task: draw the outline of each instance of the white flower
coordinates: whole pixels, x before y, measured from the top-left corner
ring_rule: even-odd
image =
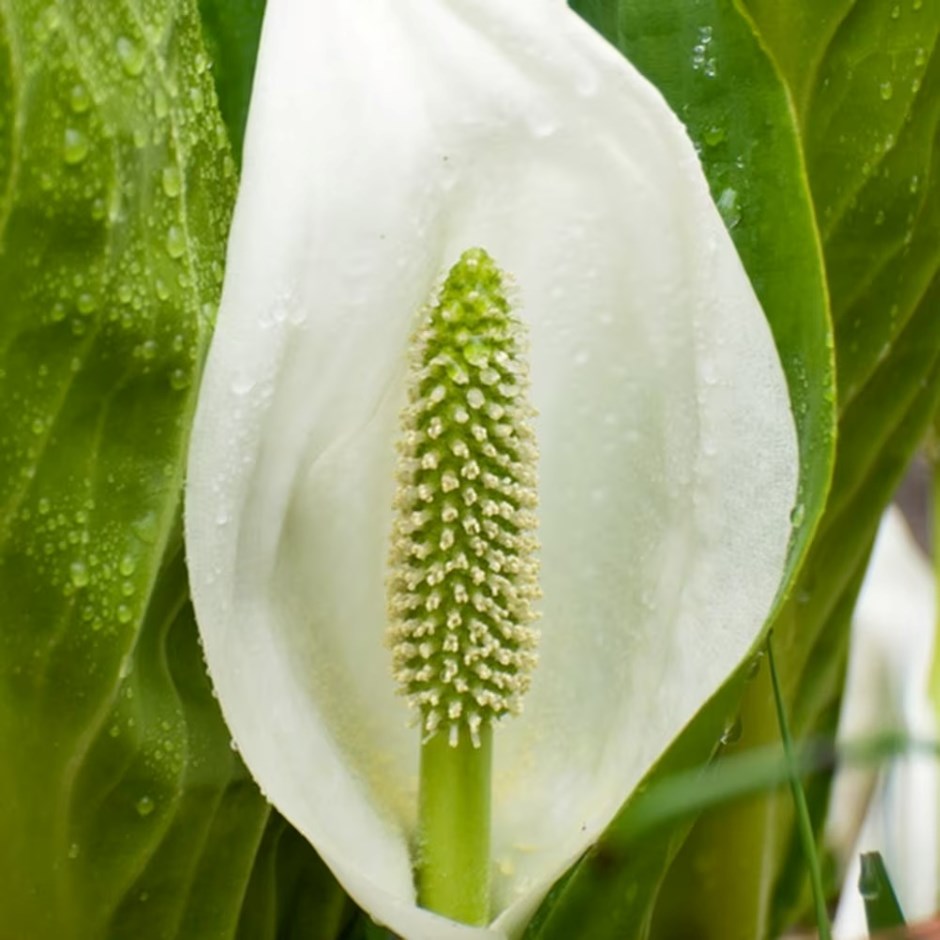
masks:
[[[559,0],[269,0],[222,304],[199,404],[189,462],[187,541],[194,599],[211,676],[236,743],[265,794],[312,843],[351,895],[377,919],[408,938],[502,937],[518,933],[553,881],[597,838],[655,758],[752,647],[779,588],[796,489],[797,449],[786,386],[765,319],[712,203],[694,149],[660,95]],[[403,403],[408,341],[418,314],[461,251],[483,246],[514,279],[531,340],[531,389],[537,417],[542,584],[540,660],[520,715],[496,729],[494,792],[494,921],[489,930],[459,927],[415,906],[409,843],[415,825],[418,735],[395,688],[385,634],[385,586],[399,412]]]
[[[841,740],[859,739],[879,733],[902,732],[921,742],[936,737],[936,723],[927,690],[934,639],[934,585],[930,566],[909,532],[900,511],[892,506],[884,516],[854,616],[848,671],[838,734]],[[909,754],[896,757],[880,768],[853,768],[840,772],[833,786],[826,838],[847,870],[833,935],[848,940],[867,936],[864,902],[858,888],[861,852],[880,851],[906,919],[912,923],[935,913],[940,872],[938,800],[940,787],[936,758],[930,754]],[[866,814],[859,833],[859,818]]]

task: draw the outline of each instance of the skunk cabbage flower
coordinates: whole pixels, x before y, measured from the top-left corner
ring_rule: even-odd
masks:
[[[927,688],[934,641],[934,586],[931,568],[907,527],[900,511],[892,506],[884,516],[853,619],[850,656],[838,736],[845,741],[882,733],[903,732],[915,740],[930,740],[936,737],[936,723]],[[881,768],[841,770],[833,786],[826,837],[847,872],[834,926],[834,936],[842,940],[854,940],[868,935],[864,903],[858,887],[861,853],[880,850],[906,920],[914,922],[937,912],[937,886],[940,873],[940,820],[938,814],[940,779],[934,754],[908,754],[892,759]]]
[[[766,321],[715,209],[691,142],[656,90],[558,0],[269,0],[264,26],[221,310],[199,400],[189,463],[187,542],[194,600],[209,670],[234,740],[267,798],[308,838],[353,898],[375,918],[407,938],[505,937],[518,934],[554,880],[596,839],[657,756],[753,646],[780,586],[797,483],[797,448],[786,385]],[[492,917],[488,928],[464,927],[417,907],[413,875],[420,731],[410,724],[384,640],[399,431],[413,337],[449,269],[468,248],[482,248],[511,279],[514,314],[527,329],[529,388],[538,453],[539,655],[520,712],[493,728]]]

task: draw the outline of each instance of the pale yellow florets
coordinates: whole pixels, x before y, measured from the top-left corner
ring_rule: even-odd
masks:
[[[426,738],[446,729],[451,744],[457,745],[463,731],[478,745],[481,725],[520,710],[521,697],[530,685],[538,635],[532,603],[538,597],[536,451],[528,399],[528,374],[523,327],[510,310],[502,273],[484,250],[471,248],[458,260],[415,335],[407,402],[403,414],[389,581],[390,641],[394,673],[403,694],[419,712]]]

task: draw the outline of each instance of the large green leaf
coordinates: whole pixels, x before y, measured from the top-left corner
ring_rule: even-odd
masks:
[[[788,379],[801,446],[801,495],[795,515],[788,580],[792,579],[804,557],[825,502],[832,462],[834,403],[831,342],[822,263],[796,123],[785,86],[749,24],[732,3],[713,0],[707,2],[583,0],[573,5],[660,88],[695,140],[715,198],[771,323]],[[538,938],[589,937],[629,938],[649,936],[658,894],[693,821],[688,819],[635,838],[640,799],[629,802],[603,839],[547,900],[528,933]],[[736,714],[743,690],[766,683],[757,661],[744,669],[710,702],[649,775],[638,796],[668,775],[702,764],[742,733]],[[685,900],[662,908],[679,916],[659,923],[664,937],[686,936]]]
[[[222,272],[223,246],[235,188],[234,166],[218,111],[193,0],[126,2],[3,0],[0,8],[0,488],[0,939],[234,937],[242,898],[270,812],[233,751],[204,673],[189,604],[177,525],[184,447]]]
[[[795,108],[823,245],[835,329],[839,391],[839,445],[831,495],[812,550],[789,602],[777,620],[778,664],[795,735],[833,733],[838,713],[851,613],[880,516],[936,408],[940,390],[940,323],[936,315],[940,293],[940,203],[937,178],[938,109],[940,105],[940,62],[936,53],[940,8],[914,0],[821,4],[808,0],[785,5],[754,0],[749,5],[757,29],[787,82]],[[683,929],[702,937],[747,939],[774,934],[805,908],[805,871],[799,846],[795,844],[790,797],[785,793],[752,800],[701,821],[672,877],[670,897],[684,896]],[[744,733],[737,749],[759,746],[779,737],[769,686],[755,682],[742,711]],[[809,799],[818,826],[826,809],[828,777],[810,780]]]

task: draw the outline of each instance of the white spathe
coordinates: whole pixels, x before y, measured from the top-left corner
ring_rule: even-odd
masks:
[[[932,571],[897,508],[890,507],[883,518],[853,619],[848,670],[838,733],[841,741],[859,740],[880,733],[901,732],[924,742],[936,738],[936,722],[927,687],[933,652],[935,591]],[[868,935],[863,897],[859,893],[860,853],[880,850],[903,912],[909,923],[936,913],[940,872],[940,776],[935,756],[926,752],[900,755],[879,768],[851,768],[839,772],[834,783],[826,829],[826,839],[847,871],[834,927],[837,940],[860,940]]]
[[[187,537],[193,595],[209,668],[234,740],[267,797],[312,843],[352,896],[377,919],[411,940],[517,935],[554,880],[596,839],[652,762],[754,644],[779,587],[797,484],[797,446],[785,381],[767,324],[714,206],[691,143],[658,92],[558,0],[270,0],[265,21],[220,315],[200,397],[189,462]],[[385,584],[399,412],[405,397],[406,348],[418,314],[461,251],[481,245],[513,276],[531,339],[532,398],[539,413],[542,584],[540,661],[522,716],[497,729],[494,792],[494,922],[489,930],[460,927],[416,907],[408,849],[415,823],[419,734],[395,688],[385,647]]]

